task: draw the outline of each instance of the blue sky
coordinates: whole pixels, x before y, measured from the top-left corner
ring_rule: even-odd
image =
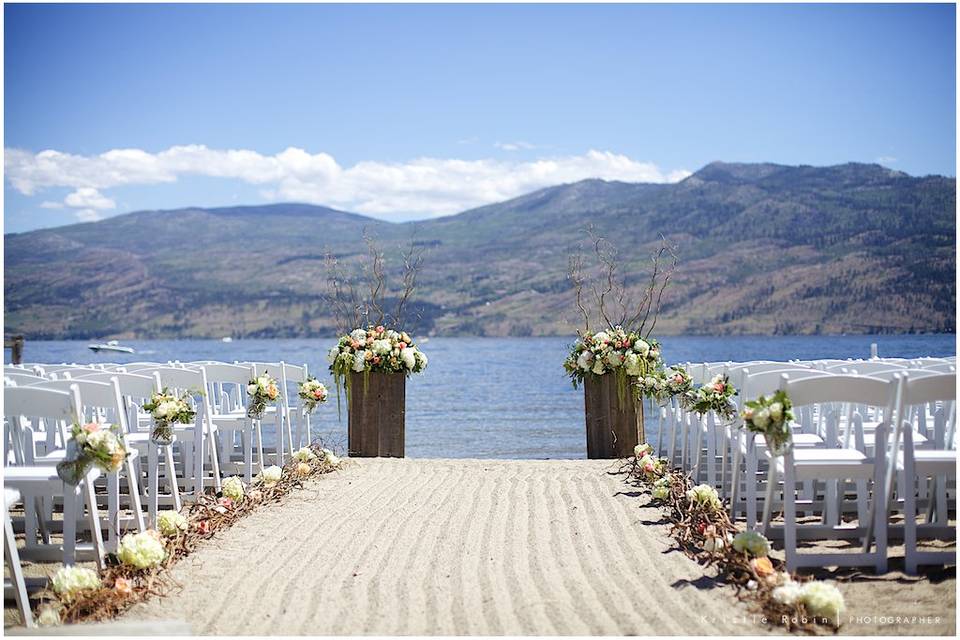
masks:
[[[850,161],[877,162],[914,174],[955,174],[955,8],[951,5],[661,6],[367,6],[133,5],[71,6],[5,5],[5,232],[97,219],[132,210],[297,200],[325,204],[393,220],[443,215],[545,186],[591,176],[640,181],[675,181],[713,160],[825,165]]]

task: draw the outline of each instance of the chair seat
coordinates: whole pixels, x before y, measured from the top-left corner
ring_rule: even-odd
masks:
[[[825,448],[793,449],[795,473],[798,479],[846,478],[872,475],[873,459],[854,449],[842,448],[831,449]],[[777,457],[776,463],[778,472],[783,474],[784,468],[784,457]]]
[[[54,466],[38,465],[30,465],[28,466],[9,466],[4,468],[4,483],[20,487],[32,485],[40,485],[52,482],[61,482]],[[92,465],[87,474],[87,480],[97,479],[101,474],[100,469]]]
[[[804,433],[794,433],[792,436],[794,447],[807,448],[821,446],[824,444],[822,439],[819,435]],[[766,448],[766,441],[763,435],[758,434],[754,442],[758,448]]]
[[[931,474],[948,474],[955,475],[957,460],[957,452],[953,450],[914,450],[914,464],[916,471]],[[904,470],[904,455],[901,451],[898,455],[898,470]]]
[[[876,439],[876,435],[874,431],[864,432],[864,441],[865,445],[868,449],[872,449],[874,447]],[[928,439],[920,433],[914,430],[913,437],[914,445],[922,448],[928,444]]]

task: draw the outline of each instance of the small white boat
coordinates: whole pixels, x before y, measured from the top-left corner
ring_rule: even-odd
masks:
[[[231,343],[233,340],[233,338],[229,336],[228,336],[221,338],[221,342],[226,343]]]
[[[105,343],[93,344],[87,345],[93,352],[103,352],[136,353],[132,347],[120,346],[117,340],[111,340]]]

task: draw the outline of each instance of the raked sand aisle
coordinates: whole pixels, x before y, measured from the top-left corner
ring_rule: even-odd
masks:
[[[174,576],[182,587],[167,597],[136,606],[124,620],[186,620],[197,634],[437,634],[450,635],[727,634],[764,633],[727,588],[714,588],[697,565],[670,547],[664,526],[642,525],[657,512],[638,508],[643,501],[620,492],[629,491],[607,461],[366,460],[354,461],[349,469],[312,483],[281,504],[256,512],[176,566]]]

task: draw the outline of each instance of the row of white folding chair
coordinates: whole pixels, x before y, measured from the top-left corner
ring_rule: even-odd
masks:
[[[182,505],[173,446],[158,446],[149,439],[153,427],[152,420],[141,408],[161,386],[158,374],[151,376],[113,371],[100,371],[87,374],[79,380],[117,383],[119,389],[129,431],[128,440],[136,443],[147,450],[146,465],[146,475],[147,481],[144,485],[144,498],[148,506],[148,512],[151,524],[155,521],[160,503],[171,504],[175,510],[179,511]],[[164,477],[169,493],[161,497],[159,479],[161,472]],[[187,467],[180,465],[186,474]]]
[[[75,486],[64,483],[57,474],[55,464],[66,457],[53,452],[40,457],[4,468],[4,487],[18,490],[24,503],[25,558],[50,560],[61,559],[67,565],[75,563],[77,555],[77,522],[83,515],[82,500],[86,504],[88,524],[92,539],[92,545],[78,549],[84,553],[91,553],[98,566],[102,567],[104,562],[104,548],[99,513],[93,484],[100,475],[99,469],[91,467],[84,478]],[[65,434],[67,425],[76,420],[81,405],[78,391],[75,387],[68,392],[32,387],[12,387],[4,389],[4,412],[9,431],[26,449],[32,441],[30,434],[38,424]],[[44,502],[59,496],[63,496],[63,543],[58,547],[52,546]],[[43,541],[38,545],[38,537]]]
[[[109,383],[83,379],[70,380],[49,380],[32,387],[70,392],[76,390],[78,402],[78,419],[81,424],[89,422],[117,425],[124,438],[129,454],[121,471],[106,475],[108,507],[107,548],[112,551],[117,549],[119,537],[127,524],[131,524],[139,530],[145,529],[142,512],[140,472],[140,452],[146,445],[146,439],[136,440],[130,430],[118,382],[112,379]],[[121,519],[121,475],[127,483],[128,506],[131,516]],[[63,449],[58,456],[47,456],[44,460],[51,464],[61,461],[67,453]],[[45,517],[52,516],[52,503],[45,510]]]
[[[887,564],[887,530],[885,522],[880,526],[879,513],[886,514],[886,502],[883,490],[886,466],[888,423],[881,423],[876,430],[876,446],[872,456],[854,447],[796,447],[777,457],[767,452],[768,472],[763,521],[764,533],[782,532],[787,566],[792,571],[800,567],[845,566],[872,566],[879,572],[885,571]],[[895,406],[898,382],[860,376],[840,375],[802,379],[791,379],[785,374],[779,387],[789,395],[796,408],[814,405],[883,407],[885,416],[891,416]],[[826,485],[822,522],[814,524],[797,524],[797,483],[805,481],[822,482]],[[797,539],[862,538],[863,550],[857,553],[798,553]],[[850,526],[841,522],[839,503],[844,497],[843,483],[852,480],[857,485],[857,526]],[[771,521],[777,491],[782,492],[783,525],[774,526]],[[870,552],[872,538],[868,523],[874,519],[876,547]],[[832,410],[827,417],[827,424],[836,422],[837,414]],[[855,428],[862,418],[856,411],[853,418]]]
[[[957,473],[956,432],[956,375],[948,373],[936,376],[917,377],[910,373],[902,377],[899,385],[893,443],[886,480],[885,496],[890,496],[894,478],[903,485],[899,492],[903,497],[905,564],[907,573],[915,574],[920,564],[956,564],[956,551],[918,551],[918,536],[956,540],[956,527],[949,524],[948,481],[956,483]],[[909,416],[922,414],[910,411],[910,407],[925,406],[938,405],[934,418],[934,446],[926,449],[917,448],[913,441],[916,425],[911,422]],[[917,494],[929,494],[929,504],[924,525],[917,524]],[[917,492],[917,482],[924,489],[929,479],[935,488],[928,492]],[[956,500],[954,495],[952,511],[956,512]],[[898,446],[901,436],[903,440],[902,447]],[[888,514],[884,511],[884,521]]]

